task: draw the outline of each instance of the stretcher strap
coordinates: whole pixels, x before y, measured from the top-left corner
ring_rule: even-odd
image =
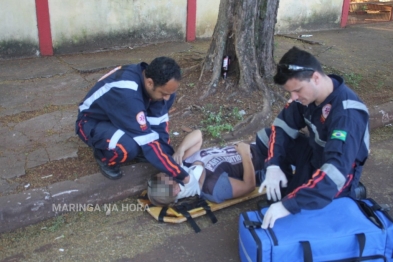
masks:
[[[189,213],[189,212],[184,209],[179,209],[178,212],[179,212],[185,217],[186,217],[187,220],[194,230],[196,234],[197,233],[201,231],[201,230]]]
[[[204,209],[211,220],[213,224],[217,222],[218,221],[216,217],[211,210],[210,206],[208,205],[206,201],[204,201],[201,205]]]
[[[162,208],[159,214],[158,219],[159,222],[165,222],[164,219],[164,218],[166,215],[168,208],[169,207],[162,207]]]

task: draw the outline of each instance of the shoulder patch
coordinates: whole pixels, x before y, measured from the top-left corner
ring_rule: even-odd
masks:
[[[147,129],[146,120],[146,119],[145,115],[143,111],[139,112],[136,116],[136,119],[138,123],[143,131]]]
[[[346,141],[347,132],[342,130],[335,130],[332,132],[331,139],[336,139],[344,141]]]
[[[326,104],[322,109],[322,114],[325,119],[327,118],[330,112],[332,107],[331,104]]]

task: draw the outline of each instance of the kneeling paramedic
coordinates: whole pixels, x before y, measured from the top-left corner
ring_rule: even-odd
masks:
[[[369,131],[368,126],[369,116],[367,108],[355,93],[345,84],[343,79],[336,75],[326,75],[317,59],[307,52],[293,46],[281,59],[277,67],[277,72],[274,78],[275,83],[282,86],[291,95],[291,99],[277,117],[270,128],[260,130],[257,135],[257,144],[262,153],[267,157],[265,161],[266,177],[260,187],[260,191],[266,187],[267,197],[275,201],[282,200],[269,207],[262,224],[263,228],[273,227],[276,220],[291,214],[295,214],[304,209],[319,209],[325,207],[335,198],[345,196],[360,197],[357,193],[362,169],[369,152]],[[305,136],[299,131],[305,127],[309,135]]]
[[[157,57],[149,64],[143,63],[119,66],[101,78],[87,94],[83,101],[79,106],[79,111],[76,123],[76,132],[83,142],[93,148],[95,158],[103,175],[108,178],[113,180],[121,178],[123,174],[120,168],[120,163],[137,158],[146,159],[158,169],[172,177],[179,182],[188,181],[188,175],[172,158],[174,151],[169,143],[168,124],[169,119],[168,112],[175,99],[175,93],[180,84],[181,76],[180,66],[172,59],[167,57]]]

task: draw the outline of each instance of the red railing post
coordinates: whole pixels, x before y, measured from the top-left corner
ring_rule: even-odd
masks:
[[[44,56],[49,56],[53,55],[53,49],[51,31],[50,20],[48,0],[35,0],[36,7],[36,11],[38,30],[39,44],[40,54]]]
[[[196,37],[196,1],[198,0],[187,0],[187,16],[186,35],[186,41],[189,42],[194,41]]]
[[[350,0],[344,0],[343,3],[342,13],[341,22],[341,26],[342,28],[346,26],[348,18],[349,12]]]

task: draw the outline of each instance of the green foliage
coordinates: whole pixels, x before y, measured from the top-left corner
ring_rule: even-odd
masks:
[[[217,113],[212,111],[212,105],[206,105],[203,109],[204,113],[208,117],[201,123],[206,126],[201,130],[207,132],[211,136],[215,138],[219,138],[223,132],[233,131],[233,126],[229,122],[232,120],[242,120],[243,116],[239,112],[239,110],[236,106],[232,111],[232,112],[225,116],[221,105]]]
[[[239,109],[236,107],[231,111],[233,112],[229,115],[232,116],[238,120],[242,120],[243,118],[243,116],[239,113]]]
[[[358,88],[359,86],[359,84],[362,80],[363,76],[361,74],[353,73],[348,73],[350,74],[345,73],[343,76],[345,80],[347,85],[351,87]]]
[[[58,230],[65,222],[65,218],[63,216],[59,216],[55,218],[52,224],[48,229],[50,232],[54,232]]]

